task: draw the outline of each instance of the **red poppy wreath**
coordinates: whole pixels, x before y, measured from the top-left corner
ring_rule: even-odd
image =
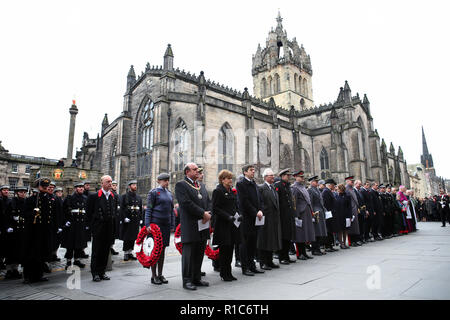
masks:
[[[155,224],[150,224],[150,232],[147,231],[147,227],[143,226],[138,235],[136,242],[137,245],[142,245],[140,251],[136,253],[136,257],[141,264],[142,264],[144,268],[148,268],[156,264],[161,254],[163,246],[162,239],[162,235],[159,226]],[[154,243],[153,249],[150,255],[145,254],[143,249],[144,245],[144,242],[148,235],[152,235]]]

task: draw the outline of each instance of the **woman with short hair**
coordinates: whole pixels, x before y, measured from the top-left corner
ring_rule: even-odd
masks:
[[[338,192],[336,196],[336,200],[335,204],[336,212],[337,218],[338,216],[340,230],[338,234],[338,240],[340,244],[341,249],[349,249],[350,247],[346,245],[346,240],[348,236],[348,230],[351,228],[346,225],[347,219],[352,219],[351,205],[351,201],[349,197],[346,193],[344,184],[340,184],[336,187]]]
[[[220,276],[223,281],[227,281],[238,280],[231,274],[231,265],[234,246],[240,242],[239,233],[239,229],[235,223],[235,216],[238,211],[237,193],[236,189],[232,187],[233,183],[233,173],[227,170],[221,170],[218,177],[219,182],[212,194],[212,215],[215,216],[215,223],[213,241],[213,245],[219,245],[219,254]],[[240,214],[237,221],[242,222],[242,217]]]

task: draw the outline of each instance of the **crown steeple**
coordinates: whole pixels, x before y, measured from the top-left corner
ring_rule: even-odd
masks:
[[[429,153],[425,136],[423,126],[422,127],[422,147],[423,149],[421,157],[421,161],[422,165],[426,168],[432,168],[434,167],[433,162],[432,155]]]

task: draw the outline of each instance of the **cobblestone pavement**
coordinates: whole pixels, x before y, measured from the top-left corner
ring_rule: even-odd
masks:
[[[73,281],[75,274],[66,272],[64,268],[64,248],[57,252],[63,262],[52,264],[52,274],[47,274],[49,282],[24,285],[21,280],[3,280],[4,270],[0,276],[0,299],[9,300],[61,300],[72,299],[97,300],[122,299],[145,300],[172,300],[259,299],[293,299],[297,300],[310,299],[367,299],[371,300],[386,299],[450,299],[450,287],[447,283],[450,279],[450,227],[441,228],[439,222],[418,223],[419,230],[415,233],[332,253],[306,261],[301,261],[251,277],[243,276],[239,268],[233,268],[233,273],[239,281],[227,282],[221,281],[218,273],[214,272],[210,260],[205,257],[202,270],[206,272],[205,280],[210,282],[210,286],[198,288],[195,292],[182,289],[181,272],[181,258],[172,241],[167,253],[164,274],[170,283],[158,286],[150,283],[151,271],[142,267],[137,261],[123,261],[122,242],[117,240],[114,249],[120,253],[113,257],[113,270],[106,273],[111,277],[110,281],[93,282],[89,269],[90,259],[85,259],[86,267],[79,274],[79,282]],[[90,247],[85,251],[90,255]]]

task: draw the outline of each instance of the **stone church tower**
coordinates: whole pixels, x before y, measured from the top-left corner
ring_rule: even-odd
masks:
[[[312,70],[310,56],[307,55],[303,45],[299,46],[295,37],[290,41],[287,37],[287,33],[283,28],[280,13],[278,13],[276,29],[269,32],[266,42],[266,47],[262,49],[259,43],[256,53],[252,58],[253,91],[255,96],[262,99],[267,102],[273,97],[275,104],[287,109],[292,105],[299,111],[314,107],[312,85]]]

